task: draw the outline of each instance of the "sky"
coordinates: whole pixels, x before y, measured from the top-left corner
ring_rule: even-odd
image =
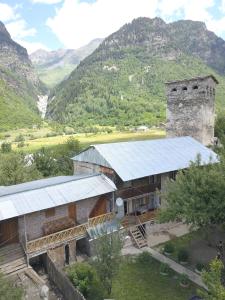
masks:
[[[187,19],[205,22],[208,29],[215,32],[219,36],[225,39],[225,0],[0,0],[0,20],[5,24],[13,39],[26,48],[30,54],[40,48],[48,50],[56,50],[60,48],[72,49],[76,49],[85,45],[95,38],[104,38],[116,31],[126,23],[131,22],[134,18],[143,17],[162,17],[167,23],[182,19]]]

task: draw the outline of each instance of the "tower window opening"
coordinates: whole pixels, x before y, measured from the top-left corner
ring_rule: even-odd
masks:
[[[196,84],[194,87],[193,85],[193,90],[197,90],[198,88],[198,86]]]
[[[173,87],[172,92],[176,92],[177,90],[178,89],[174,88]]]
[[[187,91],[187,87],[183,87],[182,89],[183,91]]]

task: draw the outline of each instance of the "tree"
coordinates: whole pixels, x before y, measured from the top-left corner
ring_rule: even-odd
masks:
[[[0,185],[9,185],[16,184],[37,179],[42,177],[40,173],[38,171],[35,164],[30,165],[26,163],[25,155],[18,153],[13,152],[11,153],[0,154]]]
[[[203,271],[202,274],[202,279],[206,286],[208,290],[209,291],[199,291],[199,295],[205,300],[224,300],[225,298],[225,288],[222,283],[221,281],[222,271],[224,268],[222,261],[218,259],[214,259],[210,264],[209,269],[209,271]]]
[[[102,234],[98,234],[97,233],[98,237],[95,241],[94,248],[96,257],[94,261],[95,266],[99,277],[106,292],[106,296],[110,296],[112,288],[113,277],[117,274],[121,260],[122,239],[119,231],[107,234],[105,229],[100,233]]]
[[[70,156],[77,154],[80,150],[80,144],[79,140],[78,140],[73,137],[71,137],[67,139],[66,144],[67,148],[69,153],[67,153],[72,155]]]
[[[18,288],[14,287],[12,283],[5,278],[4,278],[2,274],[0,274],[0,300],[21,300],[22,298],[23,292],[21,288]]]
[[[12,148],[11,143],[3,142],[1,145],[1,152],[4,153],[8,153],[12,151]]]
[[[40,151],[36,152],[33,156],[33,160],[36,166],[38,171],[45,177],[53,176],[58,174],[59,172],[57,162],[57,160],[53,157],[51,152],[45,148],[42,148]]]
[[[221,224],[225,222],[225,165],[224,160],[221,156],[221,162],[216,164],[211,163],[205,166],[201,166],[201,160],[199,156],[196,161],[192,163],[188,169],[183,171],[179,171],[175,181],[171,180],[167,182],[165,191],[162,195],[162,201],[166,202],[166,207],[161,211],[160,218],[161,222],[172,220],[181,219],[187,223],[199,226],[201,227],[209,225]]]

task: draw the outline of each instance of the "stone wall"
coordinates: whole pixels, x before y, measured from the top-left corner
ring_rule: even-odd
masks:
[[[19,217],[18,222],[19,233],[20,241],[24,240],[24,234],[25,230],[24,221],[25,219],[26,225],[27,239],[32,240],[43,236],[43,225],[47,222],[53,221],[63,217],[68,217],[68,205],[64,205],[55,208],[55,215],[50,217],[46,217],[45,210],[37,212],[32,213],[25,216]],[[100,197],[95,197],[76,202],[76,213],[77,217],[76,219],[79,224],[86,223],[91,212],[99,198]],[[109,204],[107,207],[109,211]]]
[[[210,76],[205,78],[199,78],[168,83],[167,86],[167,124],[166,129],[167,133],[167,137],[190,136],[194,138],[205,145],[209,145],[213,143],[214,139],[214,117],[215,89],[216,83]]]
[[[54,263],[54,259],[48,254],[46,257],[46,267],[49,278],[57,287],[61,292],[66,300],[85,300],[84,296],[75,288],[63,270],[57,266],[58,265]]]

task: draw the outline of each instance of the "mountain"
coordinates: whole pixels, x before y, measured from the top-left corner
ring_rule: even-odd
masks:
[[[35,73],[31,62],[28,57],[27,50],[12,40],[10,35],[1,21],[0,23],[0,130],[30,126],[37,124],[40,120],[38,109],[37,107],[38,95],[45,91],[43,84],[42,85]]]
[[[165,121],[166,105],[166,100],[164,82],[170,80],[181,79],[201,75],[212,74],[216,76],[220,82],[217,91],[217,108],[225,104],[225,41],[218,37],[212,32],[208,31],[204,23],[186,20],[179,21],[167,24],[160,18],[139,18],[130,23],[125,25],[118,31],[107,37],[92,54],[83,60],[67,79],[57,86],[51,94],[46,116],[54,120],[69,124],[77,128],[92,126],[97,124],[102,125],[157,125]]]
[[[54,51],[48,51],[41,49],[36,51],[29,56],[38,73],[40,78],[44,83],[50,87],[54,86],[61,81],[72,72],[79,63],[82,60],[93,52],[99,45],[104,39],[94,39],[88,44],[78,49],[61,49]]]

